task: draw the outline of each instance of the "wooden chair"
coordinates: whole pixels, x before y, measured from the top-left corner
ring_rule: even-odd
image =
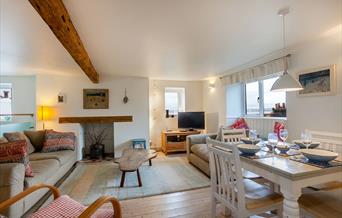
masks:
[[[302,195],[299,199],[299,203],[301,210],[301,216],[304,217],[327,218],[342,218],[342,188],[338,188],[340,189],[336,189],[328,191],[319,191],[302,194]]]
[[[211,179],[212,212],[212,217],[216,217],[216,205],[217,201],[221,203],[232,212],[234,217],[247,217],[275,210],[277,211],[278,216],[281,216],[283,196],[273,192],[266,187],[248,179],[243,179],[240,160],[239,152],[236,146],[226,143],[221,142],[208,138],[207,141],[209,151]]]
[[[109,196],[102,196],[89,206],[85,208],[82,213],[72,217],[86,218],[90,217],[95,214],[94,213],[98,211],[98,210],[103,204],[107,203],[111,203],[114,210],[113,216],[112,217],[116,218],[120,218],[122,217],[121,212],[121,207],[119,202],[116,198]],[[20,193],[5,201],[0,203],[0,212],[23,198],[28,195],[40,189],[44,188],[48,188],[52,192],[54,199],[54,201],[47,206],[47,207],[59,198],[62,197],[60,191],[55,187],[50,185],[44,184],[38,184],[36,185],[31,187]],[[108,209],[106,209],[99,209],[104,211]],[[61,210],[64,208],[57,208]],[[75,202],[75,201],[71,199],[71,200]]]
[[[246,136],[246,130],[244,129],[226,129],[222,128],[221,133],[221,141],[226,142],[240,142],[241,140],[241,138],[245,138]]]

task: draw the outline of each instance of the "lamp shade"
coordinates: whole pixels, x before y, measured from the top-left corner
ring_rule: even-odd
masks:
[[[298,91],[303,89],[302,85],[294,78],[289,74],[285,71],[283,75],[282,75],[276,80],[272,86],[271,91],[278,92],[276,91],[281,92]]]
[[[38,120],[42,121],[53,120],[55,117],[55,109],[54,111],[53,107],[47,106],[40,106],[38,107],[37,116]]]

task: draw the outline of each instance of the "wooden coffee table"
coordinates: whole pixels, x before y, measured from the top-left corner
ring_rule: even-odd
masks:
[[[122,156],[116,161],[119,165],[119,168],[122,173],[120,185],[120,188],[124,186],[126,172],[132,172],[136,171],[139,185],[140,188],[142,185],[139,169],[139,168],[144,162],[149,161],[149,166],[152,166],[152,159],[156,157],[158,153],[154,150],[136,149],[126,149],[125,151],[124,149]]]

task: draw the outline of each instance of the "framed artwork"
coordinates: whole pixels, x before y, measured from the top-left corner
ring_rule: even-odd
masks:
[[[62,93],[59,93],[57,97],[57,102],[60,103],[66,103],[66,95]]]
[[[83,89],[83,108],[86,109],[108,109],[109,107],[109,90],[107,89]]]
[[[299,97],[300,96],[315,96],[334,95],[336,91],[336,84],[335,65],[331,65],[329,66],[321,67],[304,71],[298,73],[298,81],[300,82],[304,89],[298,92]]]

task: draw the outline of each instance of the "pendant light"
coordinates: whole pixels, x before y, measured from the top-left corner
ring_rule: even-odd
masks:
[[[288,68],[287,57],[283,57],[284,63],[284,71],[282,75],[276,80],[272,86],[271,91],[277,92],[281,92],[298,91],[303,89],[302,85],[294,78],[288,73]],[[284,50],[286,46],[285,35],[285,15],[289,14],[289,10],[290,9],[286,8],[281,10],[277,14],[282,17],[283,25],[283,46]]]

